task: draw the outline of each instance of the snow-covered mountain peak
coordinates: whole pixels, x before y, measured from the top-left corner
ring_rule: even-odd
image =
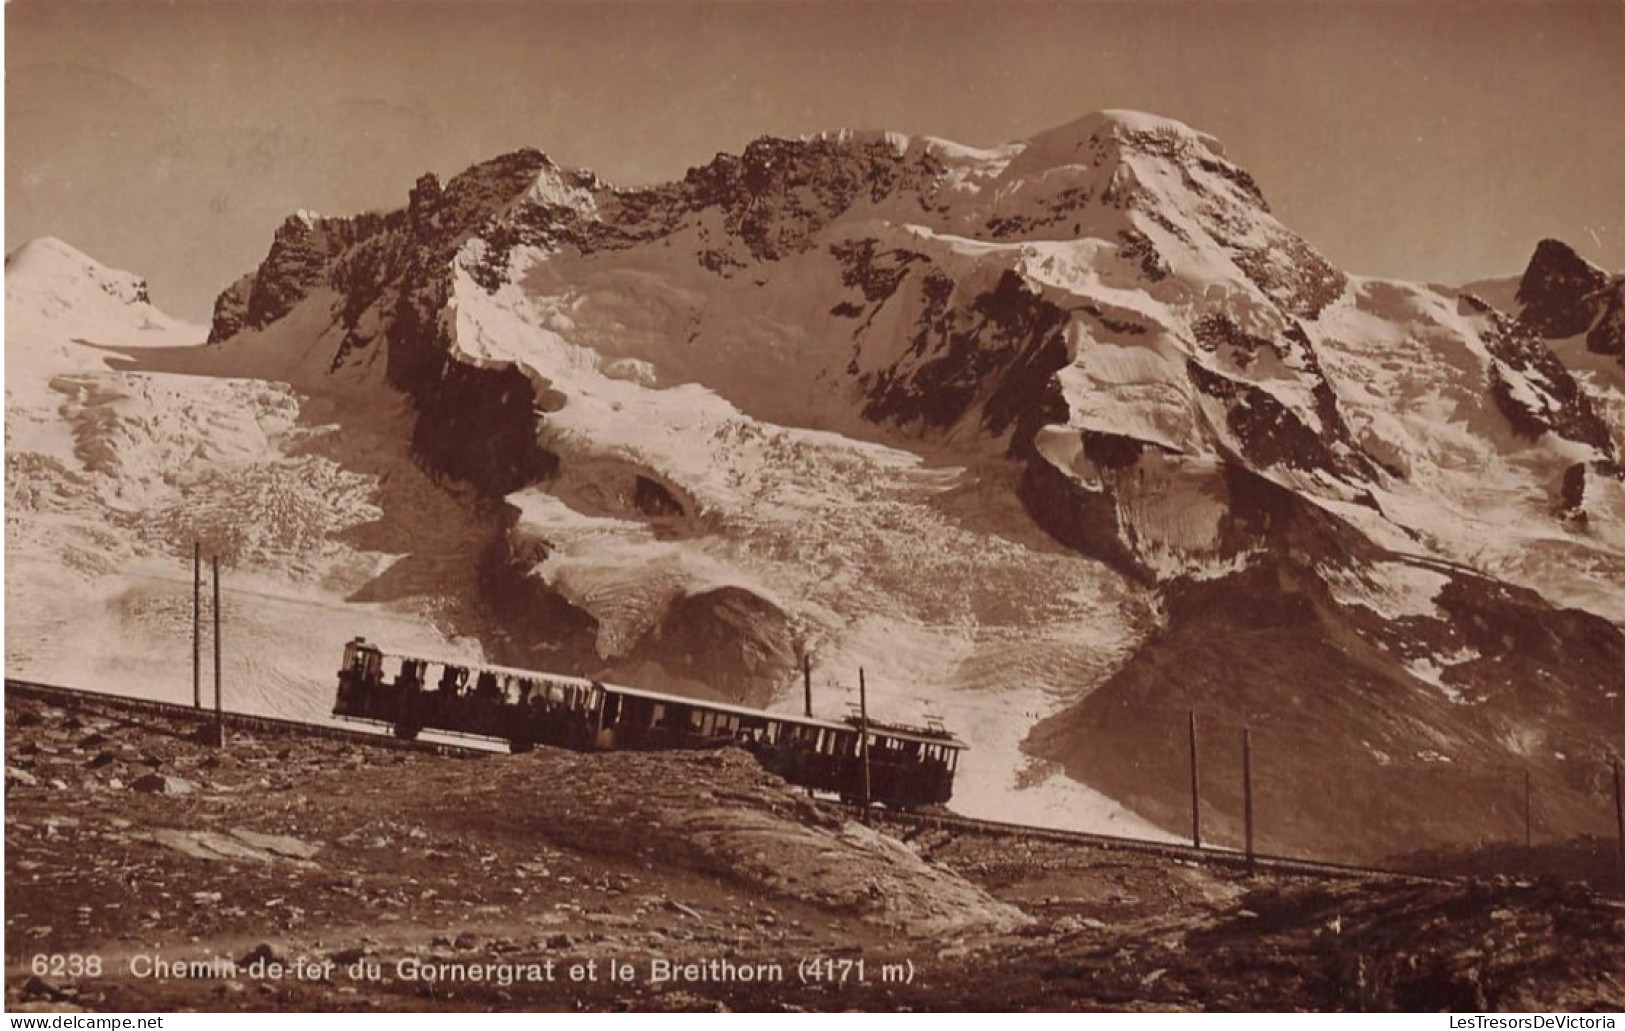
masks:
[[[64,424],[60,416],[65,396],[76,396],[82,384],[107,372],[121,349],[181,346],[200,342],[204,329],[169,316],[150,303],[146,281],[136,274],[108,267],[56,237],[42,237],[20,247],[5,258],[5,381],[8,460],[15,451],[31,451],[58,456],[72,455],[80,444],[90,447],[75,428]]]
[[[1223,157],[1223,148],[1217,139],[1172,118],[1126,109],[1108,109],[1090,113],[1070,122],[1044,130],[1028,138],[1024,143],[1026,153],[1051,156],[1057,164],[1066,163],[1067,156],[1090,148],[1099,149],[1110,144],[1127,149],[1142,149],[1155,142],[1157,149],[1165,153],[1178,149],[1201,148]]]
[[[7,394],[16,397],[11,372],[62,370],[88,365],[99,369],[105,356],[82,345],[152,346],[194,342],[202,337],[202,328],[171,317],[151,304],[146,279],[133,273],[108,267],[62,240],[49,236],[31,240],[5,258]],[[34,378],[24,374],[17,382],[26,384]]]
[[[41,301],[51,298],[65,306],[84,301],[100,304],[102,296],[127,305],[150,304],[146,280],[129,272],[109,268],[58,238],[46,236],[29,241],[5,257],[5,272],[9,307],[13,295],[20,299],[31,297]]]

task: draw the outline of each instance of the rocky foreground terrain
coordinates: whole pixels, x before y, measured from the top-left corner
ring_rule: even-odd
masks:
[[[556,750],[461,759],[298,736],[233,733],[223,752],[198,744],[190,726],[97,703],[70,709],[10,696],[6,703],[6,1003],[8,1009],[169,1010],[539,1010],[1314,1009],[1593,1010],[1625,1007],[1625,910],[1576,886],[1492,880],[1455,884],[1259,875],[1076,846],[930,831],[904,842],[810,802],[737,752],[585,755]]]

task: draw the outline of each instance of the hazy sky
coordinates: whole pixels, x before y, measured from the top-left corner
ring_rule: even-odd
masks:
[[[978,2],[314,3],[172,3],[15,0],[6,7],[6,249],[42,234],[58,235],[108,264],[146,274],[161,308],[204,320],[217,291],[262,259],[276,225],[298,207],[333,215],[400,205],[421,171],[452,175],[474,162],[527,144],[624,185],[668,179],[756,137],[845,127],[894,129],[987,145],[1020,138],[1103,107],[1137,108],[1171,116],[1216,135],[1259,182],[1279,215],[1349,271],[1451,282],[1519,270],[1540,237],[1557,236],[1607,267],[1625,270],[1625,1],[1583,3],[1295,2],[982,3]]]

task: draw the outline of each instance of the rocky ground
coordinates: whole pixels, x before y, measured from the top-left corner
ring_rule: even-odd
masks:
[[[1625,909],[1558,882],[1480,881],[1459,886],[1256,875],[1073,846],[930,831],[903,842],[811,803],[737,752],[585,755],[544,748],[531,755],[454,759],[311,738],[234,733],[223,752],[198,744],[188,726],[99,704],[69,709],[11,697],[6,700],[6,1002],[8,1010],[803,1009],[1619,1009],[1625,1003]]]

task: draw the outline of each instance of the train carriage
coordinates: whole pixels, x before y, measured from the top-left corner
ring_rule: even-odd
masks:
[[[660,749],[741,746],[753,753],[766,768],[794,784],[839,795],[847,801],[878,801],[900,809],[947,802],[963,743],[940,727],[922,728],[850,717],[844,722],[767,711],[541,672],[389,655],[359,637],[346,645],[334,708],[335,717],[389,725],[397,736],[409,739],[426,730],[499,739],[520,752],[541,743],[579,749]]]

